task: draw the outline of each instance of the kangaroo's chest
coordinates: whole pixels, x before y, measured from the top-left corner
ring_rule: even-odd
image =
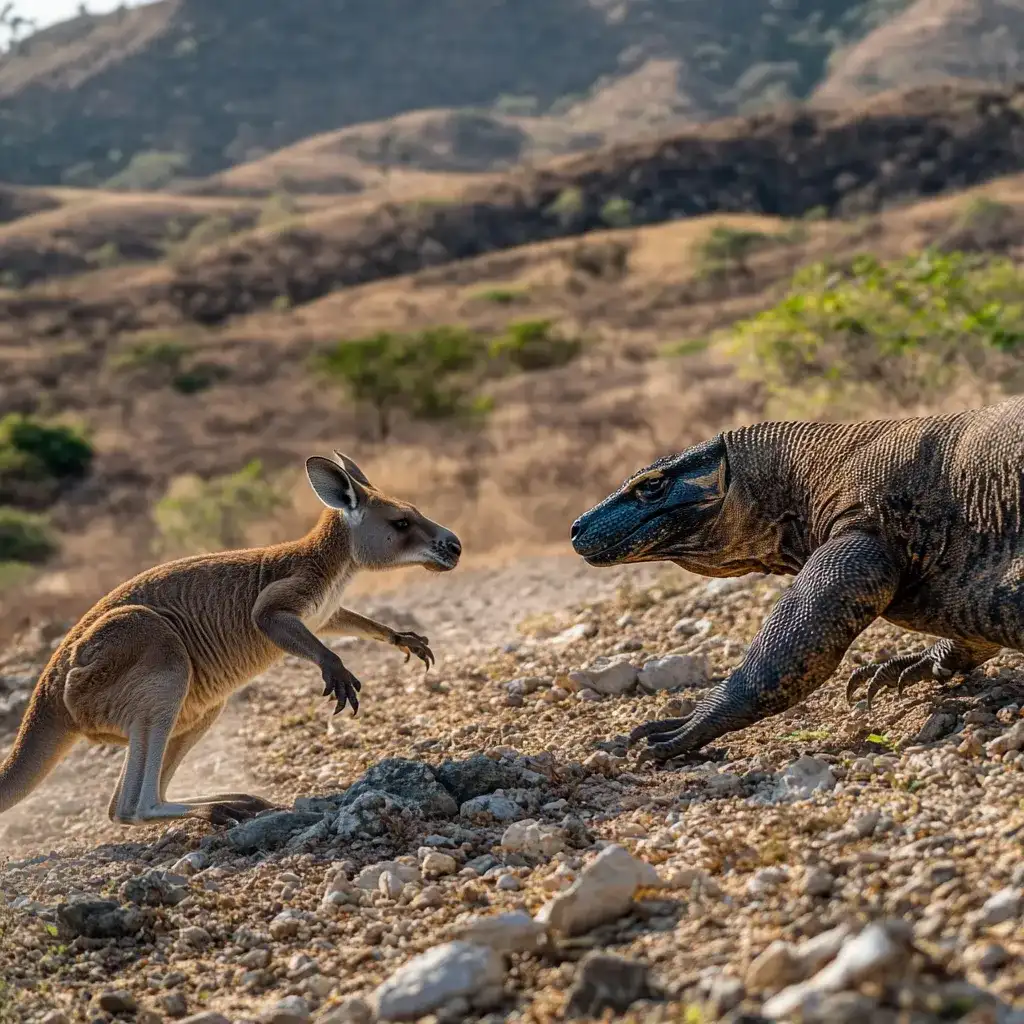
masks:
[[[344,593],[353,575],[352,570],[345,570],[333,578],[320,593],[311,601],[308,609],[303,616],[303,622],[310,630],[314,631],[323,628],[341,606]]]

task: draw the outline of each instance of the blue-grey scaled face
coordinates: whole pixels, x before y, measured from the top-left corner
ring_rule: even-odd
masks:
[[[728,486],[728,471],[725,444],[719,436],[678,454],[663,458],[632,475],[614,492],[575,521],[571,530],[571,541],[575,551],[593,566],[607,566],[623,563],[662,560],[686,562],[692,559],[699,561],[712,545],[708,543],[722,508]]]

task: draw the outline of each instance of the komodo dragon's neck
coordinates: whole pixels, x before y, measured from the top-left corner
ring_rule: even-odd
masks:
[[[820,545],[843,519],[855,512],[856,495],[849,487],[842,467],[854,454],[892,426],[887,420],[862,423],[764,422],[723,433],[731,476],[730,499],[734,499],[734,516],[747,517],[741,530],[750,538],[758,537],[761,559],[767,571],[784,574],[798,573],[813,550]]]

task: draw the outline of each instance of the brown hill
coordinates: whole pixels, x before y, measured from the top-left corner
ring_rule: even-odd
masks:
[[[917,0],[907,10],[884,23],[835,59],[828,77],[815,93],[815,98],[830,102],[847,102],[852,98],[892,88],[924,85],[950,78],[1002,83],[1020,79],[1024,73],[1024,0]]]
[[[585,131],[613,139],[664,128],[674,120],[715,117],[809,94],[820,83],[835,47],[855,41],[905,0],[810,0],[766,6],[762,0],[623,0],[497,0],[483,8],[471,0],[442,0],[426,6],[383,0],[315,0],[287,6],[264,0],[164,0],[103,16],[84,15],[33,35],[0,59],[0,181],[100,185],[113,179],[129,187],[212,175],[317,134],[396,117],[409,111],[470,108],[535,119],[549,152],[573,148],[572,135]],[[522,122],[483,124],[480,114],[459,113],[456,125],[478,118],[472,137],[486,142],[484,149],[459,147],[445,169],[460,170],[515,153],[517,128],[533,136]],[[407,154],[436,166],[437,146]]]

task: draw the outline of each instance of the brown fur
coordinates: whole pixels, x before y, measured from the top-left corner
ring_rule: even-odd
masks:
[[[168,803],[166,787],[182,759],[213,723],[232,692],[263,671],[287,651],[319,666],[326,685],[324,695],[338,698],[337,712],[348,702],[357,712],[359,683],[313,631],[356,635],[392,644],[430,664],[433,659],[426,637],[396,631],[340,607],[344,587],[356,572],[419,565],[439,572],[454,568],[462,548],[454,534],[422,516],[413,506],[375,491],[353,461],[338,453],[338,463],[316,458],[306,461],[310,482],[326,507],[315,527],[301,539],[274,546],[184,558],[147,570],[109,593],[82,617],[57,649],[39,679],[12,750],[0,768],[0,813],[10,808],[36,787],[78,739],[128,745],[123,772],[109,804],[110,818],[126,823],[193,816],[220,822],[238,821],[270,806],[265,800],[240,794],[218,794]]]

